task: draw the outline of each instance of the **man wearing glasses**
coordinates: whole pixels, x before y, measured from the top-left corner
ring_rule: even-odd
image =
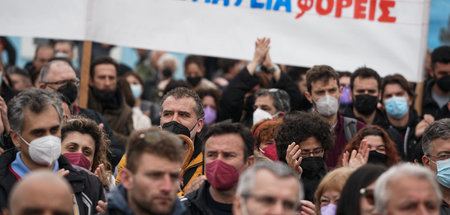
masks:
[[[298,214],[300,207],[300,202],[304,195],[301,183],[299,182],[297,174],[292,171],[288,166],[281,163],[269,162],[262,161],[257,163],[246,171],[240,176],[235,198],[233,204],[233,215],[251,215],[274,214],[280,214],[291,215]],[[302,208],[306,212],[309,208],[302,204]]]
[[[76,115],[80,114],[95,121],[98,124],[102,124],[105,131],[111,141],[110,147],[112,156],[107,155],[110,159],[110,162],[115,166],[119,161],[124,151],[119,143],[114,136],[112,131],[109,126],[104,117],[94,110],[81,108],[77,106],[76,101],[78,95],[79,79],[77,78],[76,73],[70,62],[64,58],[54,58],[42,68],[40,75],[40,81],[39,88],[53,91],[57,91],[65,97],[65,101],[69,107],[70,113],[62,113],[69,117],[72,115]]]
[[[427,167],[437,174],[440,189],[443,195],[443,200],[441,206],[441,214],[450,214],[450,208],[448,203],[450,202],[450,118],[446,118],[433,122],[425,131],[422,140],[422,147],[424,154],[422,161],[425,167]]]

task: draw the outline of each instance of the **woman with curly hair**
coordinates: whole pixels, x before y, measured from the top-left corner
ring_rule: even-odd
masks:
[[[386,131],[382,128],[374,125],[370,125],[360,130],[346,146],[344,152],[339,160],[340,164],[339,166],[345,166],[358,167],[367,163],[382,164],[388,167],[392,166],[398,163],[401,159],[399,155],[395,144],[390,138]]]
[[[319,183],[328,171],[325,161],[327,152],[333,149],[334,145],[334,134],[331,130],[331,126],[326,122],[314,114],[304,112],[294,111],[287,115],[283,120],[279,127],[275,138],[277,155],[280,161],[287,163],[292,168],[300,174],[305,190],[305,199],[309,201],[314,201],[314,194]]]
[[[111,171],[112,167],[107,158],[107,152],[110,142],[103,131],[103,129],[92,120],[86,118],[78,117],[67,120],[61,130],[61,135],[62,147],[61,152],[69,161],[73,165],[82,167],[95,174],[102,182],[104,186],[108,187],[113,184],[111,180],[112,176]]]

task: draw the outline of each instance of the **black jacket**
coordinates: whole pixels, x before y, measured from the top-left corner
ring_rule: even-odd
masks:
[[[73,167],[65,157],[61,155],[58,159],[60,169],[69,170],[69,174],[65,177],[71,186],[76,198],[76,200],[80,214],[85,215],[89,215],[97,213],[95,208],[99,200],[105,200],[103,186],[99,179],[94,175],[82,170],[78,170]],[[9,166],[15,159],[18,151],[15,147],[6,151],[0,156],[0,205],[1,209],[7,208],[8,204],[8,199],[13,186],[18,180],[14,174],[10,171]]]
[[[208,190],[210,185],[206,180],[200,187],[200,188],[180,198],[181,202],[183,203],[187,210],[185,215],[213,215],[212,211],[209,207],[207,203],[207,188]]]
[[[416,159],[416,153],[415,151],[419,142],[417,138],[416,140],[415,133],[415,129],[417,125],[422,119],[418,116],[416,111],[412,108],[410,108],[409,115],[409,119],[408,124],[404,127],[399,127],[391,126],[394,128],[403,136],[402,153],[404,155],[403,160],[414,162],[414,159]]]
[[[247,122],[251,120],[253,109],[253,105],[254,101],[248,99],[245,102],[245,94],[251,91],[255,86],[259,84],[259,80],[258,76],[250,74],[245,66],[229,83],[229,84],[224,90],[219,102],[220,106],[218,114],[218,121],[230,119],[234,122],[238,122],[243,121]],[[285,72],[281,72],[280,78],[276,83],[273,79],[271,82],[271,87],[281,89],[287,92],[290,98],[290,102],[291,110],[306,110],[310,107],[305,105],[306,98],[300,92],[296,84],[289,77]],[[242,113],[244,109],[244,103],[247,108],[246,111],[252,113],[247,113],[246,118],[242,119]]]
[[[436,79],[432,78],[428,80],[427,80],[425,84],[423,96],[422,107],[422,114],[429,114],[436,118],[441,109],[432,96],[432,88],[435,82],[435,80]]]

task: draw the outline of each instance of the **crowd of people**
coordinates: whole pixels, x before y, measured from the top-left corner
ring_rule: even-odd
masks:
[[[107,55],[94,57],[89,70],[88,106],[78,106],[80,87],[80,71],[72,65],[76,44],[71,41],[50,40],[37,46],[33,60],[23,68],[14,65],[14,61],[0,62],[1,85],[0,90],[0,206],[3,214],[23,215],[28,214],[91,214],[228,215],[290,214],[321,215],[450,214],[450,46],[442,46],[432,51],[426,69],[423,98],[416,100],[415,84],[407,81],[401,74],[392,74],[382,77],[369,65],[361,67],[352,72],[335,70],[331,65],[318,65],[308,68],[280,65],[273,62],[270,55],[270,38],[260,38],[255,41],[254,57],[248,61],[189,55],[182,64],[172,54],[161,51],[135,50],[140,58],[134,69],[119,63]],[[0,56],[6,47],[13,53],[6,37],[0,37]],[[177,80],[172,77],[179,66],[183,66],[185,80]],[[422,101],[419,113],[415,110],[416,101]]]

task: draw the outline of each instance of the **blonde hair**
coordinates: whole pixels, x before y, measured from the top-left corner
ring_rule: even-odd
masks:
[[[353,168],[347,167],[343,167],[335,169],[334,170],[325,175],[325,176],[320,183],[317,188],[314,196],[315,198],[315,204],[316,214],[320,215],[321,213],[320,209],[321,209],[320,199],[325,192],[328,191],[335,191],[341,193],[342,190],[347,180],[351,174],[354,170]]]

